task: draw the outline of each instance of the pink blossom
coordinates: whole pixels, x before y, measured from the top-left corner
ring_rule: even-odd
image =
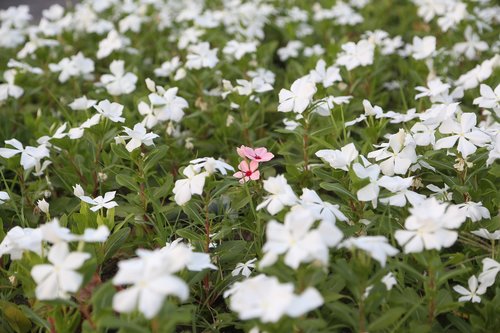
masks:
[[[242,145],[241,147],[237,148],[237,152],[239,156],[243,158],[247,158],[253,161],[260,162],[266,162],[271,160],[274,156],[270,151],[269,153],[265,147],[263,147],[255,148],[255,149]]]
[[[254,160],[253,160],[249,163],[246,161],[241,161],[239,165],[238,166],[239,171],[234,174],[234,177],[239,178],[240,178],[239,182],[243,184],[243,183],[248,181],[251,180],[255,180],[259,179],[260,175],[260,173],[258,169],[258,162]]]

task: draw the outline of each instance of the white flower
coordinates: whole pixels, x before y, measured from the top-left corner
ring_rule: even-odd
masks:
[[[346,43],[341,46],[342,50],[339,54],[337,58],[336,64],[345,66],[349,71],[359,66],[365,66],[373,64],[374,54],[374,45],[366,40],[361,40],[357,43],[351,42]]]
[[[184,115],[184,109],[188,107],[188,103],[184,98],[177,96],[178,89],[176,86],[165,91],[162,87],[156,87],[158,93],[149,94],[150,105],[144,102],[140,102],[138,108],[141,115],[145,116],[143,123],[147,128],[151,128],[161,121],[171,120],[176,122],[180,122]]]
[[[102,75],[100,79],[101,83],[105,86],[109,94],[115,96],[119,95],[132,93],[136,88],[137,76],[134,74],[129,72],[125,73],[125,68],[124,70],[125,62],[122,60],[114,60],[110,65],[111,74],[106,74]]]
[[[206,172],[197,173],[193,165],[189,165],[183,169],[183,174],[188,178],[184,179],[177,180],[174,187],[173,192],[175,195],[174,199],[177,204],[182,206],[190,200],[192,195],[195,194],[202,195],[203,189],[205,183],[205,179],[209,174]]]
[[[0,191],[0,205],[5,203],[5,201],[10,200],[10,197],[8,193],[4,191]]]
[[[476,222],[481,220],[484,219],[489,219],[491,218],[489,210],[487,208],[483,207],[482,202],[478,202],[478,203],[470,201],[464,203],[456,205],[459,207],[461,213],[465,215],[466,217],[470,218],[472,222]]]
[[[181,65],[180,59],[177,55],[169,61],[162,63],[161,67],[154,70],[155,75],[159,77],[167,77],[169,76],[177,70]]]
[[[48,255],[48,259],[51,264],[44,264],[36,265],[31,269],[31,274],[37,285],[35,292],[38,300],[51,300],[60,298],[65,299],[69,299],[69,292],[73,293],[79,290],[84,277],[79,273],[75,271],[80,268],[86,260],[90,258],[90,254],[81,252],[70,252],[67,243],[61,242],[52,246]]]
[[[300,113],[304,112],[311,102],[313,96],[317,90],[315,84],[305,77],[295,80],[290,89],[291,90],[281,89],[279,96],[279,102],[278,111],[283,112],[291,112]]]
[[[311,212],[305,208],[300,206],[295,206],[290,212],[286,214],[284,225],[272,219],[267,225],[266,230],[267,240],[263,248],[265,254],[260,263],[261,268],[274,264],[280,254],[285,254],[284,259],[285,264],[292,268],[297,269],[301,263],[317,260],[326,266],[328,262],[328,247],[333,247],[342,239],[343,235],[341,231],[330,221],[322,221],[317,229],[311,229],[315,221],[315,219]]]
[[[226,297],[230,296],[229,305],[232,311],[236,312],[241,320],[247,320],[256,318],[265,323],[271,322],[272,323],[276,322],[285,315],[292,317],[299,317],[323,304],[323,299],[321,295],[315,288],[309,287],[302,294],[298,295],[294,293],[294,286],[290,283],[280,283],[275,277],[271,277],[261,274],[259,275],[236,283],[223,295]]]
[[[203,167],[209,175],[214,174],[216,170],[223,175],[228,175],[226,170],[235,171],[233,167],[225,162],[221,159],[216,160],[212,157],[204,157],[189,161],[191,165],[192,164],[197,174],[200,172]]]
[[[0,257],[5,254],[9,254],[12,260],[18,260],[22,258],[24,251],[31,251],[41,255],[42,251],[42,233],[40,229],[24,228],[18,227],[20,226],[16,226],[9,230],[4,238],[0,244]]]
[[[85,195],[84,192],[84,191],[80,184],[75,184],[77,185],[73,186],[73,193],[76,197],[80,197]]]
[[[458,43],[454,45],[453,50],[454,51],[459,54],[464,54],[468,59],[472,59],[476,58],[477,53],[484,51],[488,49],[488,44],[485,42],[480,40],[480,37],[474,33],[471,26],[467,26],[464,33],[465,41]]]
[[[333,223],[336,222],[337,219],[341,221],[348,221],[348,219],[339,209],[339,205],[335,205],[328,202],[323,201],[315,191],[310,189],[304,188],[303,193],[300,198],[300,205],[310,211],[313,215],[315,219],[320,220],[329,221]]]
[[[188,285],[181,279],[173,274],[185,268],[197,271],[207,268],[216,269],[209,261],[208,254],[194,252],[184,244],[179,239],[159,250],[150,251],[146,250],[137,250],[138,257],[118,262],[118,272],[113,279],[113,285],[132,285],[116,293],[113,299],[113,309],[118,312],[129,313],[138,308],[146,318],[150,319],[157,315],[163,305],[164,299],[169,295],[173,295],[184,301],[188,298],[189,292]]]
[[[217,54],[218,48],[210,49],[210,45],[207,41],[193,45],[189,46],[186,64],[186,68],[191,69],[214,68],[218,61]]]
[[[486,291],[486,286],[482,284],[478,286],[478,281],[476,276],[471,276],[468,281],[469,290],[468,290],[462,286],[457,285],[453,287],[454,291],[462,295],[458,300],[460,302],[465,302],[470,301],[473,303],[480,303],[481,299],[478,295],[483,295]]]
[[[380,199],[380,203],[388,204],[393,206],[402,207],[406,206],[407,202],[414,206],[425,200],[426,197],[408,189],[411,187],[413,181],[413,177],[403,178],[398,176],[394,177],[384,176],[379,179],[378,184],[383,187],[396,194],[389,197]]]
[[[11,139],[4,142],[14,147],[14,149],[10,148],[0,148],[0,156],[8,159],[20,153],[21,157],[20,164],[23,166],[24,170],[28,170],[34,167],[39,166],[43,158],[49,157],[49,151],[45,145],[41,145],[37,147],[28,146],[24,147],[21,142],[16,139]]]
[[[413,36],[413,43],[411,46],[411,50],[413,58],[419,60],[427,58],[433,55],[433,54],[436,49],[436,38],[433,36],[428,36],[421,38],[417,36]]]
[[[127,135],[115,137],[115,140],[117,143],[122,142],[125,140],[130,140],[126,145],[126,149],[131,152],[142,145],[149,146],[154,145],[153,139],[160,137],[156,134],[152,133],[147,133],[145,127],[140,122],[134,126],[133,130],[127,127],[124,127],[124,131]]]
[[[370,256],[374,259],[378,261],[382,267],[384,267],[388,256],[393,256],[400,252],[395,248],[391,246],[388,242],[387,238],[383,236],[362,236],[360,237],[352,237],[347,239],[340,244],[339,247],[347,248],[351,249],[354,248],[360,249],[366,252]]]
[[[393,287],[393,286],[397,285],[397,281],[392,272],[390,272],[384,276],[381,281],[384,283],[387,289],[387,290],[391,290]]]
[[[329,164],[332,168],[347,171],[351,163],[357,158],[359,154],[354,144],[350,143],[338,150],[325,149],[317,151],[315,155],[320,158],[325,162]]]
[[[254,258],[244,263],[238,263],[235,268],[231,273],[232,276],[236,276],[241,275],[245,276],[247,279],[251,274],[251,270],[256,267],[255,266],[254,262],[258,259]]]
[[[256,52],[257,48],[257,43],[255,42],[239,42],[235,40],[230,40],[226,45],[223,50],[223,53],[229,56],[231,56],[238,60],[240,60],[245,54],[254,53]]]
[[[491,286],[495,283],[496,277],[500,271],[500,263],[499,263],[493,259],[489,258],[486,258],[482,260],[483,268],[482,273],[480,274],[478,278],[479,282],[487,288]]]
[[[51,221],[46,223],[40,226],[40,228],[42,239],[51,243],[70,242],[74,241],[95,242],[104,242],[109,235],[110,231],[106,226],[102,225],[96,229],[86,228],[82,235],[72,234],[70,229],[60,226],[59,219],[55,218]]]
[[[490,166],[495,160],[500,159],[500,133],[497,133],[494,140],[489,148],[490,149],[486,163],[487,166]]]
[[[94,63],[92,59],[84,57],[84,55],[80,52],[76,55],[75,55],[70,58],[64,58],[57,64],[49,64],[49,68],[51,72],[60,72],[59,77],[59,81],[62,83],[66,82],[69,78],[73,77],[77,77],[81,76],[85,78],[89,77],[94,71]]]
[[[104,197],[100,196],[97,197],[93,199],[88,196],[81,196],[80,199],[85,202],[93,206],[93,207],[89,208],[94,212],[98,211],[98,210],[103,208],[110,209],[119,205],[115,201],[111,201],[115,198],[116,191],[112,191],[110,192],[105,193]]]
[[[364,167],[359,163],[356,163],[352,166],[355,173],[359,178],[364,179],[368,178],[369,182],[366,186],[357,191],[357,196],[358,200],[363,201],[372,201],[372,204],[376,207],[377,203],[377,199],[379,194],[380,189],[377,181],[380,173],[380,167],[375,164]]]
[[[49,204],[45,201],[44,197],[42,200],[38,200],[37,202],[37,206],[40,210],[41,211],[46,214],[49,214]]]
[[[451,201],[453,193],[449,193],[448,191],[449,187],[446,183],[442,189],[435,185],[431,184],[427,185],[426,188],[435,193],[430,195],[439,199],[437,200],[444,201]]]
[[[69,104],[69,107],[73,110],[86,110],[93,106],[94,106],[97,101],[95,100],[89,99],[88,100],[86,96],[83,96],[79,98],[76,98],[73,102]]]
[[[113,51],[122,49],[130,44],[130,40],[127,38],[121,35],[114,29],[108,32],[107,37],[99,42],[98,50],[96,55],[98,59],[102,59],[110,55]]]
[[[408,230],[396,230],[395,237],[400,246],[404,246],[404,252],[407,253],[421,252],[425,249],[436,249],[438,250],[452,246],[458,238],[458,232],[454,230],[460,227],[466,218],[457,206],[439,202],[432,196],[409,210],[411,214],[405,221],[405,228]]]
[[[500,84],[498,84],[494,91],[491,87],[485,84],[480,84],[480,91],[481,97],[474,98],[473,104],[477,105],[482,108],[499,109],[500,107]]]
[[[488,230],[484,228],[480,228],[480,229],[473,231],[471,231],[471,233],[479,237],[490,240],[500,240],[500,230],[496,230],[495,232],[491,233]]]
[[[9,96],[10,96],[16,99],[23,95],[24,91],[22,88],[14,84],[16,72],[16,70],[6,70],[3,74],[3,78],[6,83],[0,84],[0,101],[6,100]]]
[[[114,102],[110,103],[108,99],[101,101],[96,105],[93,106],[102,117],[110,119],[113,122],[124,122],[125,118],[121,117],[123,110],[124,106],[118,103]]]
[[[266,180],[264,180],[263,185],[264,189],[270,194],[265,197],[264,201],[258,205],[256,209],[259,210],[266,207],[269,214],[274,215],[281,211],[285,206],[291,206],[295,204],[298,200],[293,190],[287,182],[286,178],[282,174],[275,177],[270,177]]]
[[[367,157],[373,158],[377,161],[385,160],[380,163],[380,168],[384,175],[391,176],[395,174],[405,174],[410,166],[417,161],[417,158],[415,150],[415,143],[411,138],[407,136],[404,130],[400,129],[396,134],[391,135],[387,144],[383,144],[381,149],[369,153]]]
[[[310,79],[315,83],[320,83],[326,88],[332,86],[334,82],[339,81],[343,81],[340,75],[340,71],[338,67],[332,66],[326,68],[326,63],[323,59],[319,59],[317,63],[315,69],[311,70],[309,74]]]
[[[430,97],[434,97],[442,94],[448,92],[450,85],[442,82],[439,78],[437,78],[427,82],[427,87],[418,86],[414,89],[420,92],[420,93],[415,96],[415,100],[425,96]]]
[[[453,119],[450,119],[442,123],[438,130],[444,134],[453,134],[453,135],[443,138],[437,141],[434,146],[435,149],[451,148],[458,142],[457,150],[461,153],[463,158],[465,158],[472,154],[477,150],[476,146],[482,147],[487,143],[491,141],[490,136],[485,133],[476,127],[475,126],[477,122],[477,118],[475,113],[462,113],[459,123]]]

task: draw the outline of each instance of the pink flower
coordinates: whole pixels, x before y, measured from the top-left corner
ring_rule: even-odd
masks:
[[[242,184],[250,180],[255,180],[259,179],[260,175],[260,173],[258,169],[258,162],[254,160],[253,160],[249,163],[246,161],[241,161],[239,165],[238,166],[239,171],[234,174],[234,177],[239,178],[240,178],[239,182]]]
[[[242,145],[241,147],[237,148],[237,152],[239,156],[243,158],[247,158],[253,161],[260,162],[266,162],[274,158],[274,156],[270,151],[269,153],[265,147],[263,147],[255,148],[255,149]]]

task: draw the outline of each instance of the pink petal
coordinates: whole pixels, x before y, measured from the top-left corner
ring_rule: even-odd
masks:
[[[259,179],[260,177],[260,171],[256,170],[258,171],[253,172],[250,176],[250,179],[255,180]]]
[[[258,169],[258,167],[259,163],[257,161],[253,160],[250,163],[250,171],[253,172]]]

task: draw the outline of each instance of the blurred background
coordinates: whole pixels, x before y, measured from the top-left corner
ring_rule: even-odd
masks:
[[[16,6],[25,4],[30,6],[30,12],[34,19],[39,19],[41,16],[41,12],[53,4],[65,5],[77,2],[77,0],[0,0],[0,9],[5,9],[11,6]]]

